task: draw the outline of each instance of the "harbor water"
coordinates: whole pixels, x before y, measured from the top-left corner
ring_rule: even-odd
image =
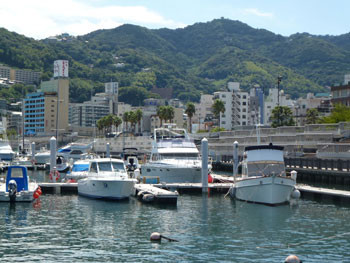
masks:
[[[180,195],[177,206],[157,206],[141,203],[132,197],[129,201],[119,202],[94,200],[72,195],[52,195],[46,194],[31,204],[18,204],[0,203],[0,262],[174,262],[282,262],[289,254],[296,254],[305,262],[350,262],[350,208],[334,204],[300,199],[297,204],[272,207],[235,201],[223,195]],[[163,235],[178,240],[178,242],[169,242],[163,239],[161,243],[152,243],[149,239],[152,232],[159,232]]]

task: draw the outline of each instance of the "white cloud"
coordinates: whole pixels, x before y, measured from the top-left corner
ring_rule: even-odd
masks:
[[[249,9],[245,9],[244,12],[245,14],[249,14],[261,17],[265,17],[272,18],[274,16],[273,13],[263,12],[255,8],[247,8]]]
[[[156,28],[163,27],[174,28],[183,27],[186,25],[165,18],[159,14],[143,6],[120,6],[114,5],[96,6],[75,0],[64,0],[56,1],[48,0],[44,1],[40,0],[12,0],[10,1],[4,1],[0,6],[0,25],[6,29],[38,39],[46,38],[46,37],[66,32],[73,35],[82,35],[98,29],[106,29],[113,28],[125,23],[136,24]]]

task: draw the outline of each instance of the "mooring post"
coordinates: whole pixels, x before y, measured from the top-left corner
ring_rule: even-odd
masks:
[[[208,191],[208,140],[205,138],[203,138],[201,142],[202,160],[202,193],[207,193]]]
[[[110,145],[109,141],[106,145],[106,157],[109,158],[110,158]]]
[[[233,160],[234,160],[233,168],[233,172],[234,184],[236,183],[236,179],[238,170],[238,143],[236,140],[234,143],[234,144]]]
[[[50,173],[55,169],[56,165],[56,138],[54,137],[53,136],[50,140]]]
[[[31,145],[31,153],[32,161],[35,160],[35,142],[32,142]]]

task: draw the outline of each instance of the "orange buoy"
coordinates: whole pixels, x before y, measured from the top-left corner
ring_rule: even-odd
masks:
[[[33,194],[34,199],[40,198],[39,197],[40,195],[39,194],[36,190]]]

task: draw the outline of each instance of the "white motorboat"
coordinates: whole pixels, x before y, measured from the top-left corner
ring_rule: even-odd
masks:
[[[92,149],[93,143],[88,144],[78,143],[71,143],[61,148],[57,151],[57,155],[63,156],[66,160],[70,161],[69,160],[73,159],[73,161],[77,160],[82,159],[85,154],[86,154]],[[45,149],[42,149],[41,151],[36,154],[35,155],[35,159],[37,164],[45,164],[50,162],[50,151]]]
[[[165,128],[159,128],[154,130],[154,140],[152,144],[152,148],[151,157],[149,162],[141,166],[141,179],[146,183],[150,178],[149,182],[156,181],[171,183],[201,183],[201,173],[202,161],[198,150],[195,144],[189,137],[185,129],[178,129],[172,130]]]
[[[15,153],[10,145],[8,140],[0,139],[0,160],[7,161],[12,161],[15,155]]]
[[[14,165],[20,166],[24,166],[29,170],[33,170],[34,168],[34,162],[31,158],[30,156],[19,156],[15,158],[14,158],[11,164]]]
[[[36,182],[30,182],[28,177],[27,170],[26,166],[9,166],[7,171],[6,182],[0,183],[0,201],[13,202],[30,202],[37,198],[41,195],[41,190]]]
[[[133,178],[129,178],[125,166],[124,161],[120,159],[104,158],[90,160],[89,169],[87,176],[88,177],[78,180],[78,194],[84,196],[92,198],[103,199],[114,199],[116,200],[129,198],[129,196],[135,192],[134,186],[137,180]]]
[[[264,145],[250,146],[246,147],[241,164],[242,168],[242,177],[236,180],[235,185],[230,190],[231,196],[241,200],[269,205],[277,205],[289,202],[292,197],[293,191],[299,191],[295,189],[296,179],[286,175],[283,154],[283,147],[270,144],[271,145]]]

